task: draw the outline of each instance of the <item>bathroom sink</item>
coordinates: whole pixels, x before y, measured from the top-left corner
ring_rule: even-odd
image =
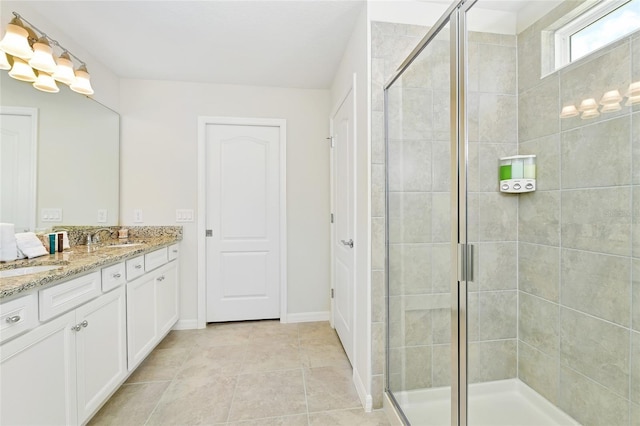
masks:
[[[0,270],[0,278],[13,277],[27,275],[46,271],[59,268],[62,266],[60,265],[43,265],[39,266],[35,266],[16,268],[14,269]]]
[[[109,248],[115,248],[130,247],[142,245],[145,243],[120,243],[118,244],[111,244],[104,247]]]

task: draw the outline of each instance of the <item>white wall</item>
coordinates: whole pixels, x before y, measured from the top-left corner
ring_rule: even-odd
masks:
[[[175,224],[175,209],[197,209],[197,116],[283,118],[287,120],[288,313],[329,312],[329,205],[329,147],[326,140],[329,130],[329,91],[257,87],[122,79],[121,86],[122,139],[121,144],[121,224],[133,225],[133,209],[142,209],[145,225],[166,225]],[[195,222],[184,224],[180,270],[181,286],[181,322],[188,323],[197,319],[197,228]]]
[[[355,265],[356,271],[355,296],[355,332],[356,338],[354,354],[354,377],[363,405],[367,406],[371,393],[370,310],[370,179],[369,94],[368,26],[366,9],[363,11],[356,24],[331,87],[331,102],[332,112],[336,109],[352,84],[353,74],[356,73],[356,164],[356,232],[354,240],[357,248]]]

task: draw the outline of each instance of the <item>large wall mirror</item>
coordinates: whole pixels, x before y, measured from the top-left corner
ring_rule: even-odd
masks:
[[[5,72],[0,73],[0,222],[16,223],[16,232],[27,230],[44,229],[57,225],[92,225],[111,226],[119,224],[119,149],[120,121],[117,113],[95,101],[72,91],[60,83],[60,92],[54,94],[37,91],[31,84],[15,80]],[[61,212],[61,218],[56,216]]]

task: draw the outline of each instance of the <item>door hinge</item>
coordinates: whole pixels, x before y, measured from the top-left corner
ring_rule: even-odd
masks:
[[[212,237],[213,235],[213,230],[209,229],[207,229],[205,235],[207,237]]]
[[[332,136],[325,138],[328,140],[330,140],[330,147],[333,148],[334,146],[334,137]]]
[[[334,290],[332,287],[331,292],[331,297],[333,300],[334,296]]]
[[[333,223],[334,223],[334,215],[335,214],[331,213],[330,218],[330,222]]]

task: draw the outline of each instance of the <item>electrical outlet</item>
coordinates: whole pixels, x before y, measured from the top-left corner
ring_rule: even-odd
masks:
[[[100,223],[107,223],[108,213],[107,209],[98,209],[97,214],[97,222]]]
[[[194,220],[194,213],[193,209],[177,209],[176,212],[176,222],[193,222]]]
[[[62,209],[60,208],[47,208],[41,210],[41,218],[42,222],[62,222]]]
[[[143,217],[142,210],[140,209],[134,209],[133,212],[133,220],[135,223],[139,223],[143,222]]]

